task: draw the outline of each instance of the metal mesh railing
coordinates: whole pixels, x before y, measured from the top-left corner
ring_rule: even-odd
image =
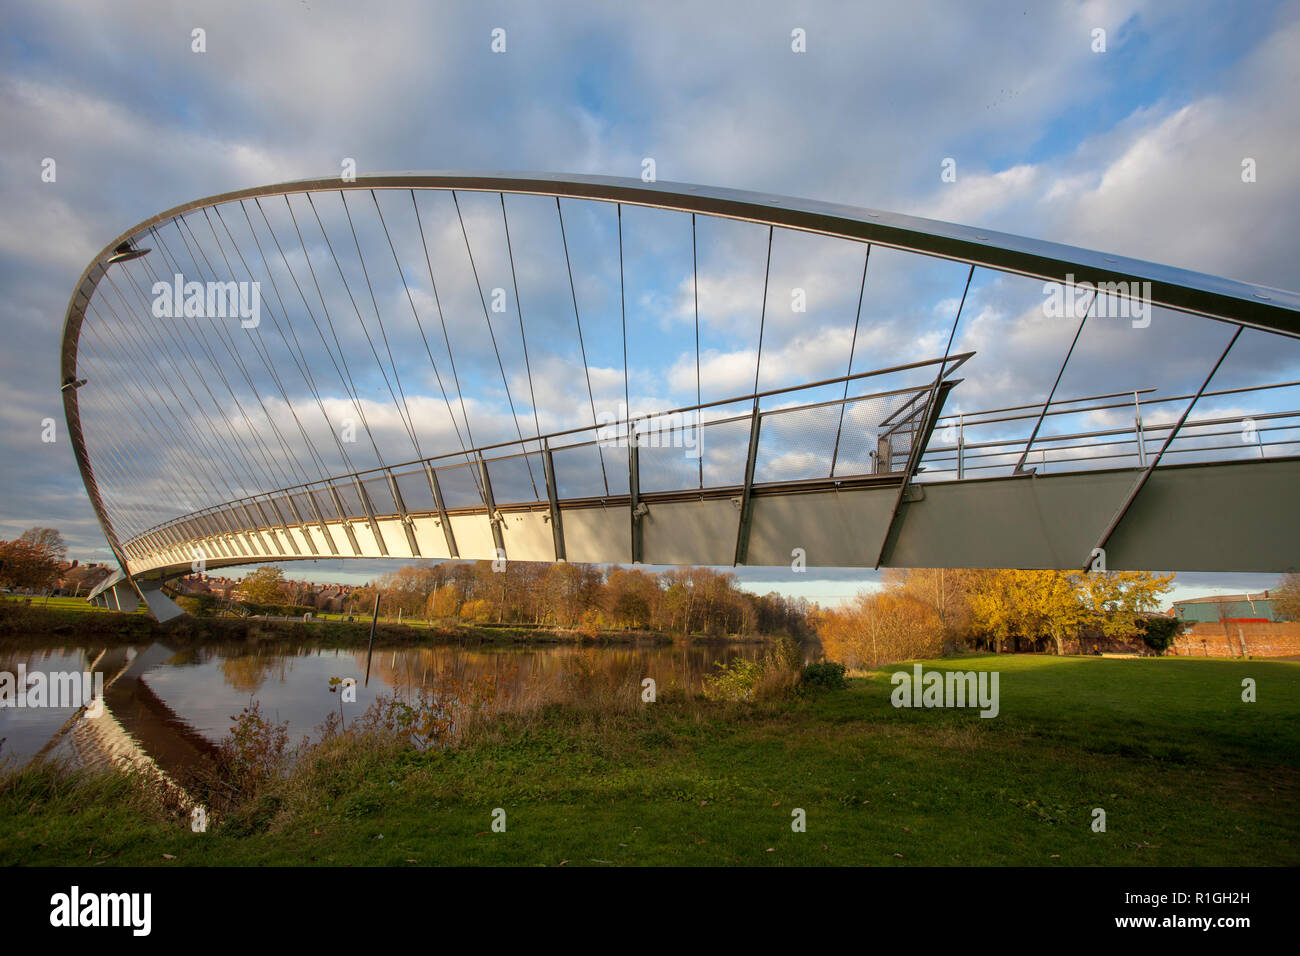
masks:
[[[1157,396],[1151,388],[1089,396],[940,418],[934,437],[922,458],[923,480],[1002,477],[1033,469],[1039,474],[1117,468],[1144,468],[1163,447],[1160,465],[1241,460],[1300,455],[1300,411],[1287,409],[1265,410],[1270,399],[1276,401],[1278,390],[1300,389],[1298,381],[1203,392],[1200,401],[1229,398],[1238,404],[1245,396],[1261,410],[1247,414],[1217,415],[1208,410],[1188,419],[1164,447],[1181,414],[1195,395]],[[1112,419],[1118,414],[1127,415],[1132,424],[1094,428],[1050,428],[1053,418],[1083,424],[1091,420]],[[1028,425],[1041,420],[1045,428],[1030,440],[1022,433]]]
[[[493,497],[496,504],[533,503],[547,499],[543,456],[537,453],[529,452],[490,460],[487,465]]]

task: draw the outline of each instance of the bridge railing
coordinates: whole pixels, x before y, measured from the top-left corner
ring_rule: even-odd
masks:
[[[560,503],[627,501],[635,485],[638,494],[727,494],[753,487],[860,479],[900,480],[929,416],[936,385],[974,355],[968,352],[714,401],[643,416],[630,416],[516,441],[509,441],[297,485],[210,506],[170,520],[124,542],[126,553],[137,560],[179,549],[187,553],[198,541],[210,541],[224,557],[274,555],[258,534],[294,528],[319,528],[338,523],[369,523],[381,553],[388,554],[378,521],[432,514],[482,513],[547,506],[552,497]],[[248,547],[232,542],[242,535]]]
[[[1040,474],[1110,468],[1143,467],[1165,444],[1185,404],[1197,396],[1190,394],[1159,396],[1152,387],[940,417],[932,440],[921,460],[921,481],[996,477],[1036,471]],[[1208,409],[1187,420],[1168,443],[1161,465],[1300,455],[1300,409],[1269,409],[1265,400],[1278,390],[1300,389],[1300,380],[1207,391],[1200,396],[1198,407]],[[1090,415],[1098,422],[1127,416],[1132,423],[1099,428],[996,436],[971,441],[967,432],[1025,430],[1026,423]],[[1208,410],[1217,398],[1250,401],[1258,411],[1225,415]],[[1172,420],[1154,420],[1157,415],[1168,415]]]

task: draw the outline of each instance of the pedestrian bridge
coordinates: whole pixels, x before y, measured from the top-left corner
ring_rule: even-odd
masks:
[[[1061,245],[871,210],[703,187],[604,178],[440,173],[323,179],[230,192],[162,212],[116,238],[86,269],[69,304],[63,341],[61,390],[76,459],[101,526],[127,581],[166,617],[158,583],[177,574],[259,562],[332,558],[467,559],[694,565],[981,567],[1281,571],[1300,565],[1300,295]]]

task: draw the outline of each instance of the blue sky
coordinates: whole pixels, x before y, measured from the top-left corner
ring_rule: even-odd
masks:
[[[131,224],[182,201],[240,187],[335,173],[346,156],[366,172],[411,169],[530,170],[636,176],[651,156],[660,177],[904,212],[1058,241],[1282,288],[1300,288],[1300,114],[1288,92],[1297,88],[1300,5],[1120,2],[1059,3],[765,4],[387,4],[367,10],[350,3],[98,4],[54,1],[0,12],[0,165],[0,255],[4,469],[0,476],[0,536],[40,523],[61,527],[79,557],[104,558],[103,546],[66,442],[40,442],[42,419],[62,420],[56,377],[61,320],[76,277],[103,244]],[[682,217],[624,209],[632,409],[644,411],[694,398],[693,324],[681,296],[691,248]],[[771,310],[761,384],[782,385],[840,373],[862,267],[857,253],[809,236],[775,237],[771,286],[817,289],[805,317]],[[762,286],[766,230],[745,223],[700,224],[702,389],[705,400],[749,390]],[[587,393],[577,387],[567,281],[556,265],[554,209],[524,197],[509,203],[512,236],[522,249],[519,280],[543,430],[573,424]],[[1067,329],[1029,327],[1022,318],[1041,290],[981,275],[955,347],[977,350],[959,397],[967,411],[1046,391]],[[863,316],[869,330],[854,372],[929,354],[965,278],[959,266],[881,258],[872,263]],[[1174,393],[1197,379],[1221,327],[1161,316],[1141,340],[1115,329],[1090,332],[1063,386],[1078,395],[1136,381]],[[623,387],[612,208],[565,209],[597,400],[620,400]],[[478,441],[505,438],[513,429],[472,286],[462,268],[438,281],[451,309]],[[876,578],[869,571],[742,569],[750,585],[838,601]],[[496,197],[461,198],[486,287],[511,285]],[[1221,374],[1232,381],[1300,379],[1300,348],[1245,339]],[[514,299],[499,328],[511,396],[530,418]],[[441,400],[410,325],[397,333],[404,376],[435,411]],[[453,214],[440,196],[426,207],[435,246],[451,261],[460,233],[441,229]],[[1271,577],[1181,575],[1184,588],[1263,589]],[[408,251],[409,211],[381,198],[401,255]],[[332,236],[345,220],[339,197],[322,197],[321,215]],[[385,313],[407,308],[399,282],[377,290]],[[363,243],[384,241],[367,212],[355,205]],[[361,566],[319,566],[318,577],[366,576]],[[1241,183],[1242,158],[1257,160],[1258,181]],[[940,181],[942,160],[956,159],[957,182]],[[807,53],[791,52],[791,30],[806,31]],[[492,29],[506,30],[506,53],[490,51]],[[192,29],[206,30],[207,52],[191,52]],[[56,159],[57,181],[41,182],[41,161]],[[450,439],[450,423],[425,435],[431,446]],[[1106,30],[1106,52],[1093,52],[1095,29]]]

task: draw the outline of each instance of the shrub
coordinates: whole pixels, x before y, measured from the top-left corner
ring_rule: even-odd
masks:
[[[1182,626],[1182,622],[1178,618],[1168,617],[1146,617],[1139,622],[1139,627],[1143,642],[1158,655],[1162,655],[1174,642],[1175,638]]]
[[[753,698],[754,690],[763,671],[763,665],[757,661],[746,660],[738,657],[727,664],[716,662],[717,672],[703,679],[703,691],[706,698],[713,700],[745,701]]]
[[[788,638],[782,638],[765,649],[761,658],[754,661],[737,658],[726,665],[716,662],[717,672],[703,680],[704,695],[709,699],[738,701],[773,700],[791,696],[799,682],[801,661],[798,645]]]
[[[180,596],[175,599],[174,603],[188,614],[194,617],[207,616],[208,612],[208,607],[195,596]]]
[[[843,664],[830,661],[822,661],[806,665],[802,671],[802,684],[806,687],[816,690],[836,690],[846,688],[846,681],[845,677],[847,669]]]
[[[288,736],[288,721],[276,723],[265,718],[260,711],[260,702],[254,701],[237,715],[232,716],[231,732],[219,744],[219,758],[225,776],[235,789],[252,791],[280,775],[286,767]]]

